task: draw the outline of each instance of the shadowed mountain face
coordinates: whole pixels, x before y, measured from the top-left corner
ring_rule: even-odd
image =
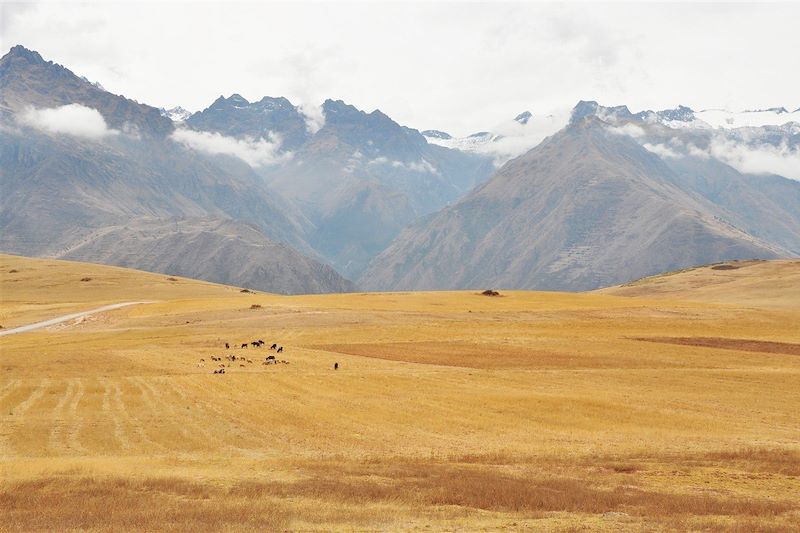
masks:
[[[355,286],[330,267],[308,258],[289,247],[269,240],[255,227],[232,220],[191,219],[143,219],[121,225],[100,228],[56,257],[129,267],[134,265],[139,269],[284,294],[309,293],[354,292]]]
[[[267,138],[277,135],[284,150],[294,151],[310,138],[305,120],[299,110],[285,98],[264,97],[261,101],[251,103],[239,95],[235,94],[227,99],[221,96],[208,108],[192,115],[185,123],[195,129],[215,132],[234,137],[245,136],[256,138]]]
[[[228,156],[209,156],[188,150],[169,137],[175,126],[156,109],[113,95],[78,77],[65,68],[43,60],[39,55],[18,46],[0,60],[0,94],[2,110],[0,129],[0,176],[3,200],[0,209],[0,250],[17,254],[63,256],[69,251],[71,258],[93,260],[100,250],[86,242],[102,228],[127,226],[141,219],[236,219],[246,224],[229,226],[217,237],[255,242],[252,231],[261,233],[261,243],[284,243],[304,253],[317,256],[305,238],[312,225],[305,217],[272,193],[258,174],[241,160]],[[334,280],[318,263],[313,269],[303,265],[288,269],[299,277],[289,282],[286,274],[272,278],[287,285],[265,285],[258,280],[269,278],[262,274],[250,281],[243,274],[229,279],[247,285],[277,292],[297,291],[341,290],[347,283],[341,279]],[[227,245],[196,238],[196,254],[178,254],[168,262],[175,273],[192,271],[198,278],[220,280],[216,269],[201,258],[211,258]],[[137,252],[132,239],[122,243],[106,239],[103,259],[115,264],[114,257],[126,257],[126,266],[151,269],[165,261],[154,257],[144,240]],[[276,266],[266,246],[255,247],[242,258],[250,263],[236,266],[243,273]],[[59,114],[72,103],[84,106],[80,121],[100,121],[89,135]],[[161,242],[169,242],[181,249],[165,235],[173,226],[164,224]],[[282,254],[285,261],[299,260],[299,254]],[[31,122],[30,113],[47,111]],[[176,230],[177,241],[189,233]],[[246,228],[247,236],[236,234]]]
[[[429,144],[417,130],[401,126],[380,111],[367,113],[341,101],[328,100],[323,105],[324,125],[313,134],[309,133],[302,114],[285,99],[266,98],[251,104],[238,94],[227,98],[220,98],[207,109],[185,121],[192,128],[243,138],[272,138],[273,133],[282,141],[281,150],[291,152],[291,157],[283,164],[257,170],[268,180],[271,188],[298,206],[314,225],[308,242],[344,275],[357,275],[376,254],[383,250],[402,229],[417,218],[440,209],[464,194],[487,177],[493,168],[489,157],[465,153]]]
[[[324,260],[370,289],[531,288],[578,290],[589,289],[695,264],[740,258],[800,255],[800,183],[777,176],[742,174],[737,156],[766,153],[772,158],[800,147],[800,126],[793,122],[763,126],[764,115],[788,116],[787,111],[749,112],[731,117],[715,111],[695,112],[688,108],[631,113],[626,106],[604,107],[594,102],[579,102],[568,126],[495,172],[492,157],[474,148],[482,143],[514,144],[534,138],[527,128],[549,119],[524,112],[514,119],[509,137],[482,131],[465,144],[438,131],[420,132],[400,125],[379,111],[367,113],[341,101],[328,100],[313,120],[285,98],[265,97],[253,103],[238,95],[217,99],[209,108],[189,116],[183,109],[160,110],[115,95],[22,47],[15,47],[0,60],[0,250],[27,255],[45,255],[106,262],[283,292],[351,291],[354,286],[317,261]],[[717,127],[710,124],[746,124],[742,127]]]
[[[162,116],[158,109],[112,94],[76,75],[61,65],[44,61],[38,53],[18,45],[12,48],[9,53],[0,60],[0,112],[5,120],[12,119],[11,114],[20,112],[30,106],[37,108],[50,108],[71,104],[80,104],[100,111],[109,127],[117,130],[163,138],[173,131],[174,127],[170,120]]]
[[[455,204],[404,231],[366,270],[359,283],[370,289],[442,289],[496,287],[526,289],[581,290],[619,283],[663,271],[728,259],[758,257],[769,258],[790,254],[786,248],[757,238],[728,223],[723,208],[699,194],[679,188],[681,178],[658,157],[627,136],[609,132],[608,124],[578,108],[572,124],[524,155],[507,163],[486,183]]]

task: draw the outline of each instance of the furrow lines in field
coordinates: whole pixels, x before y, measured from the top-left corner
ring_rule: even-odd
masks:
[[[104,415],[110,418],[114,426],[114,436],[124,450],[128,450],[131,448],[131,444],[125,432],[123,423],[119,415],[113,410],[111,403],[112,388],[107,379],[100,379],[99,381],[103,388],[102,408]]]
[[[241,450],[242,448],[232,445],[228,441],[214,435],[214,433],[206,429],[208,422],[208,418],[201,415],[200,411],[212,410],[219,416],[214,418],[216,421],[221,420],[227,420],[231,415],[209,403],[204,401],[201,407],[197,408],[193,407],[187,410],[187,415],[192,417],[195,421],[198,428],[206,437],[209,441],[213,440],[231,451],[236,450]],[[173,380],[170,380],[170,389],[181,398],[182,402],[187,404],[193,402],[184,389]],[[229,426],[224,433],[229,437],[234,435],[235,429]],[[215,445],[215,450],[220,448]]]
[[[0,389],[0,402],[7,396],[14,392],[13,391],[17,389],[20,383],[20,379],[12,380]]]
[[[264,426],[252,418],[253,411],[251,405],[246,408],[242,408],[242,402],[251,402],[258,401],[246,395],[242,398],[242,389],[241,384],[235,384],[228,380],[219,380],[213,385],[217,390],[213,391],[207,388],[202,389],[208,398],[224,398],[228,399],[224,408],[210,401],[204,404],[205,408],[212,410],[222,419],[236,421],[236,425],[231,431],[231,437],[235,436],[240,442],[245,439],[249,439],[252,447],[259,448],[263,447],[263,443],[275,438],[274,433],[264,431]],[[251,450],[238,445],[237,449],[244,450]],[[269,409],[275,409],[271,405]]]
[[[113,400],[115,409],[129,426],[133,428],[133,432],[137,435],[142,444],[151,452],[156,449],[163,451],[165,447],[155,442],[148,437],[144,429],[144,427],[138,419],[131,416],[123,400],[123,394],[119,382],[112,383],[114,395]]]
[[[8,422],[2,424],[2,430],[0,430],[0,449],[7,453],[11,452],[9,440],[11,436],[25,420],[24,416],[31,407],[39,400],[43,397],[50,384],[50,380],[44,377],[35,389],[33,389],[27,398],[9,410],[9,415]]]
[[[77,389],[68,406],[69,415],[72,422],[69,426],[67,438],[67,443],[68,447],[77,452],[85,452],[86,450],[81,444],[79,440],[79,435],[83,425],[83,417],[79,414],[78,409],[79,403],[83,398],[85,389],[83,380],[77,378]]]
[[[49,436],[49,448],[55,452],[60,451],[66,447],[62,439],[65,423],[63,416],[63,410],[71,398],[74,393],[75,384],[75,380],[70,379],[63,395],[59,400],[52,412],[53,422],[53,426]]]
[[[180,419],[173,406],[161,398],[161,392],[141,377],[137,377],[130,380],[142,391],[143,398],[148,408],[154,416],[160,414],[165,420],[169,420],[186,442],[191,443],[200,444],[190,429],[186,428]]]
[[[203,435],[203,441],[207,444],[211,444],[211,441],[216,441],[227,447],[227,443],[219,438],[214,436],[212,432],[207,429],[208,424],[208,420],[193,413],[191,409],[187,409],[178,411],[175,407],[173,402],[166,399],[164,401],[167,408],[176,418],[183,417],[191,418],[194,422],[194,428]],[[159,393],[160,396],[168,391],[174,392],[184,401],[188,401],[186,395],[178,390],[174,384],[174,380],[159,380],[161,387],[157,388],[151,383],[147,384],[154,393]]]
[[[40,382],[38,387],[31,393],[29,397],[12,409],[13,410],[15,417],[21,417],[42,397],[49,386],[50,382],[49,378],[43,378]]]

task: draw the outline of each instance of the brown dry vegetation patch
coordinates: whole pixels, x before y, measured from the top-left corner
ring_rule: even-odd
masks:
[[[658,343],[696,346],[741,351],[768,353],[775,353],[791,355],[800,355],[800,344],[782,342],[716,337],[636,337],[635,340]]]
[[[326,344],[307,346],[313,349],[372,358],[427,364],[481,369],[522,367],[531,368],[562,368],[619,366],[620,360],[608,361],[602,358],[555,352],[518,345],[507,345],[490,343],[448,342],[422,341],[418,342],[365,343],[335,344]]]
[[[197,531],[227,529],[274,530],[291,529],[300,520],[332,524],[373,524],[380,518],[369,514],[355,517],[353,510],[363,506],[388,505],[418,516],[423,509],[459,507],[467,513],[490,512],[537,516],[552,512],[565,512],[594,515],[619,512],[657,523],[700,518],[733,517],[761,521],[798,511],[798,505],[788,502],[700,493],[668,493],[642,489],[632,484],[598,485],[591,481],[556,476],[514,475],[495,467],[399,461],[394,463],[330,465],[326,468],[317,468],[308,477],[295,481],[243,481],[232,484],[201,483],[173,478],[132,479],[54,476],[38,480],[4,484],[0,489],[0,503],[5,527],[15,530],[59,530],[84,529]],[[316,518],[300,511],[291,502],[313,501],[329,512]]]
[[[716,451],[684,456],[691,461],[734,464],[744,469],[755,472],[762,472],[800,477],[800,451],[796,450],[760,448],[745,448],[741,449]]]
[[[232,523],[242,528],[266,531],[282,530],[288,526],[288,516],[268,500],[259,505],[250,502],[247,507],[234,499],[220,498],[217,490],[200,484],[176,479],[153,479],[141,480],[50,477],[38,480],[7,484],[0,488],[0,514],[3,518],[2,528],[17,531],[116,530],[135,531],[210,531],[224,529]]]
[[[735,270],[741,268],[741,267],[737,265],[727,264],[718,264],[720,265],[715,265],[710,268],[713,270]]]

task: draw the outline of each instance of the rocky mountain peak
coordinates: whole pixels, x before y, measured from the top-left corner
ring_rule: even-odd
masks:
[[[2,59],[1,61],[9,60],[21,60],[33,64],[41,63],[42,64],[46,63],[42,57],[38,52],[30,50],[21,45],[15,45],[10,50]]]
[[[529,111],[524,111],[515,117],[514,120],[519,123],[524,125],[528,123],[528,122],[532,117],[532,113]]]
[[[673,109],[659,111],[657,114],[660,118],[671,121],[690,122],[695,120],[694,111],[687,106],[679,105],[677,108]]]

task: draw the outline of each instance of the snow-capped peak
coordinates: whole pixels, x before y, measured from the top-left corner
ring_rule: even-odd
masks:
[[[190,117],[193,113],[180,106],[177,106],[170,109],[160,108],[161,115],[168,118],[174,122],[177,123],[183,122]]]
[[[800,122],[800,109],[793,112],[789,112],[783,107],[773,107],[773,108],[754,110],[739,112],[733,112],[722,109],[707,109],[695,113],[696,117],[716,128],[758,127],[772,125],[779,126],[791,122]]]

